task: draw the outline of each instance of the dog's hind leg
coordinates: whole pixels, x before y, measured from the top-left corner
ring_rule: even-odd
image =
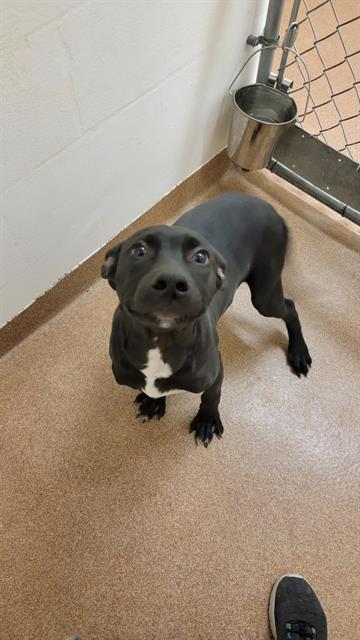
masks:
[[[289,338],[288,349],[288,356],[289,362],[296,374],[300,377],[302,374],[306,376],[311,365],[312,360],[303,336],[301,326],[294,302],[290,299],[284,298],[281,277],[277,272],[277,279],[273,277],[272,269],[261,269],[256,272],[247,280],[251,291],[252,303],[262,316],[280,318],[285,322]]]

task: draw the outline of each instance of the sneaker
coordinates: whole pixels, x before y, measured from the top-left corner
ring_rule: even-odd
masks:
[[[271,594],[269,608],[269,617],[272,634],[275,640],[327,640],[327,620],[322,607],[315,593],[310,585],[302,576],[290,574],[282,577],[275,584]]]

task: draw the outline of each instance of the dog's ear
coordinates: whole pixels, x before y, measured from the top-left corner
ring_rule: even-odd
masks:
[[[108,280],[110,286],[115,290],[116,290],[115,280],[114,280],[116,272],[117,264],[121,249],[122,243],[119,243],[112,248],[108,250],[105,256],[105,261],[102,265],[101,270],[101,275],[103,278]]]
[[[223,286],[224,280],[225,282],[226,263],[223,257],[216,250],[215,254],[216,264],[216,285],[217,289],[219,289]]]

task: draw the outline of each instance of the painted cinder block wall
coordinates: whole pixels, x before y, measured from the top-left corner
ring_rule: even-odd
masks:
[[[248,33],[262,31],[268,0],[171,0],[167,1],[153,0],[3,0],[1,4],[1,168],[0,327],[104,244],[222,149],[226,144],[231,104],[225,98],[229,82],[251,49],[245,44]]]

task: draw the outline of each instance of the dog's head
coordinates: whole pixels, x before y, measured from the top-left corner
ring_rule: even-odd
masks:
[[[215,293],[223,284],[225,276],[225,263],[223,258],[201,235],[185,227],[155,226],[139,231],[127,240],[115,246],[107,252],[102,269],[102,275],[116,291],[124,308],[137,319],[147,325],[167,329],[184,326],[191,323],[205,312]]]

